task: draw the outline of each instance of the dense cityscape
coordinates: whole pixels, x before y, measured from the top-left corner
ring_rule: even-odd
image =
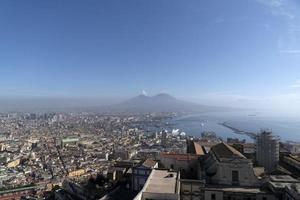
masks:
[[[95,0],[0,0],[0,200],[300,200],[300,0]]]
[[[215,200],[219,199],[254,200],[272,200],[278,199],[295,200],[300,198],[300,156],[300,143],[284,143],[269,130],[262,130],[251,143],[234,138],[222,139],[213,132],[203,132],[197,137],[191,136],[177,129],[174,125],[169,123],[169,119],[176,117],[177,113],[171,113],[150,113],[130,115],[120,114],[66,113],[12,113],[2,114],[0,127],[1,139],[1,184],[0,199],[140,199],[196,199]]]

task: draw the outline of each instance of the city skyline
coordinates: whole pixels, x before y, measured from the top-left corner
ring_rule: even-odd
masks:
[[[300,25],[299,2],[292,0],[287,1],[277,0],[252,0],[240,1],[235,0],[228,2],[206,1],[191,1],[187,4],[180,1],[75,1],[50,1],[46,2],[32,1],[2,1],[0,8],[1,39],[0,72],[0,97],[43,97],[76,98],[80,97],[95,98],[128,98],[143,92],[152,95],[161,92],[166,92],[178,97],[206,104],[248,107],[266,107],[294,111],[300,103],[300,70],[299,66],[300,56]]]
[[[300,11],[300,0],[97,0],[22,0],[1,0],[0,5],[0,200],[187,200],[300,200]]]

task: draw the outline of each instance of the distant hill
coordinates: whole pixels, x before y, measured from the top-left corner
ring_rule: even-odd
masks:
[[[99,99],[88,99],[56,98],[41,98],[7,99],[0,99],[0,112],[88,112],[111,113],[138,113],[165,112],[170,112],[193,113],[216,111],[224,111],[235,110],[230,108],[207,106],[180,100],[168,94],[164,93],[153,96],[139,95],[133,98],[124,101],[119,104],[120,100],[112,99]]]
[[[222,111],[226,108],[207,106],[180,100],[168,94],[164,93],[160,93],[160,94],[153,96],[140,95],[118,104],[112,105],[108,107],[109,111],[122,112],[129,112],[133,113],[137,112],[141,113],[148,112],[197,112],[218,111]]]

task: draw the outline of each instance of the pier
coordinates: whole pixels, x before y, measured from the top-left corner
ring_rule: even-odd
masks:
[[[224,123],[218,123],[218,124],[223,126],[233,131],[234,133],[239,134],[246,135],[253,139],[256,139],[257,135],[256,133],[244,131],[239,129],[232,126],[226,122],[222,122]]]

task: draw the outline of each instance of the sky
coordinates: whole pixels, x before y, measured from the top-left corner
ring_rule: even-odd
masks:
[[[1,0],[0,5],[0,97],[52,97],[75,98],[129,97],[142,93],[152,95],[161,92],[167,92],[177,97],[205,104],[224,105],[248,107],[267,107],[294,111],[300,108],[300,0],[200,0],[80,0],[53,0],[49,1],[31,0]]]

